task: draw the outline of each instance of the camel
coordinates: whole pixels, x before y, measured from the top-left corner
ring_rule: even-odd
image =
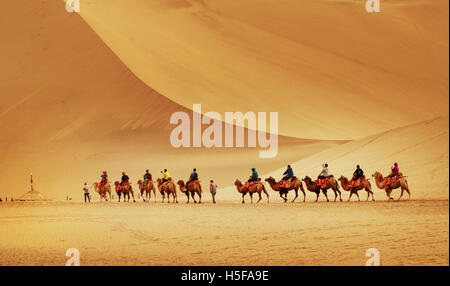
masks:
[[[244,197],[248,192],[249,194],[251,199],[251,203],[253,203],[253,194],[258,192],[259,198],[257,202],[258,203],[262,200],[261,192],[264,192],[267,197],[267,201],[269,204],[269,195],[264,185],[260,180],[257,182],[251,185],[247,188],[243,185],[241,181],[237,179],[235,182],[235,185],[238,191],[238,192],[242,194],[242,203],[245,203],[244,198]]]
[[[141,196],[142,197],[144,202],[147,201],[144,199],[147,198],[150,202],[151,196],[151,192],[152,190],[155,198],[155,203],[156,201],[156,190],[154,184],[155,183],[151,180],[148,180],[144,185],[142,180],[138,180],[137,184],[138,184],[140,190]],[[144,191],[145,193],[145,198],[144,196]]]
[[[186,187],[184,182],[183,180],[179,180],[177,183],[179,186],[181,192],[185,193],[185,196],[186,194],[188,200],[187,203],[189,203],[190,197],[189,198],[189,193],[191,194],[192,198],[194,201],[194,203],[197,203],[195,197],[196,192],[199,197],[199,201],[198,203],[201,204],[202,194],[202,190],[200,182],[196,180],[189,184],[189,188],[188,191],[185,191]]]
[[[354,186],[350,189],[350,181],[344,176],[342,176],[337,180],[341,182],[341,184],[342,188],[346,191],[350,191],[350,195],[348,200],[349,202],[351,198],[354,193],[358,198],[358,202],[360,199],[358,192],[359,191],[363,189],[367,192],[367,202],[369,199],[371,195],[372,197],[372,201],[374,201],[372,188],[370,182],[366,178],[362,183],[361,179],[359,179],[355,182]]]
[[[285,202],[287,202],[287,197],[288,193],[291,189],[295,191],[295,197],[292,201],[292,203],[294,203],[298,196],[298,190],[300,189],[304,196],[304,198],[303,202],[305,202],[306,196],[303,186],[302,182],[296,177],[293,178],[289,184],[289,187],[285,188],[282,188],[281,185],[282,182],[276,182],[276,180],[272,177],[270,177],[265,179],[266,183],[267,181],[271,187],[274,191],[279,192],[280,196],[284,201]]]
[[[401,193],[399,198],[397,199],[400,200],[403,196],[405,189],[408,194],[410,200],[411,196],[407,180],[405,176],[400,172],[399,175],[396,180],[392,180],[390,184],[391,185],[387,185],[387,177],[383,177],[383,176],[380,172],[376,172],[372,175],[375,179],[376,184],[379,189],[384,189],[388,198],[388,200],[394,200],[391,196],[391,194],[394,189],[401,188]]]
[[[342,203],[342,201],[341,194],[337,180],[332,175],[328,177],[326,185],[323,187],[317,184],[317,181],[313,181],[309,176],[306,176],[303,180],[305,183],[309,191],[316,193],[316,202],[318,201],[320,193],[320,189],[325,196],[327,200],[329,203],[329,199],[327,195],[327,190],[331,188],[334,192],[335,196],[334,202],[336,202],[339,193],[339,198]]]
[[[158,178],[157,181],[157,185],[160,192],[162,196],[162,203],[164,203],[165,197],[166,194],[168,203],[170,203],[170,194],[172,194],[173,198],[173,203],[178,203],[177,196],[176,186],[170,178],[167,182],[163,183],[161,178]]]
[[[119,198],[119,202],[120,202],[121,196],[123,193],[124,202],[129,202],[130,198],[130,193],[133,198],[133,202],[136,202],[134,195],[134,192],[130,183],[127,183],[121,186],[120,187],[120,183],[117,181],[114,183],[116,187],[116,192]],[[126,197],[128,197],[128,200],[126,200]]]
[[[108,201],[107,196],[105,195],[109,194],[110,200],[111,201],[112,201],[111,194],[111,187],[109,183],[107,183],[100,188],[100,183],[96,182],[94,182],[93,185],[95,192],[99,193],[101,201],[101,203],[103,198],[106,200],[104,201]]]

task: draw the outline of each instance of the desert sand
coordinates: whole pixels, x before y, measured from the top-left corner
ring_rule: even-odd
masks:
[[[34,188],[55,201],[46,203],[0,202],[0,265],[64,265],[66,248],[79,248],[83,265],[365,265],[365,250],[375,247],[381,251],[382,265],[449,265],[449,57],[449,1],[443,0],[384,1],[381,14],[366,14],[363,1],[287,0],[210,1],[206,0],[82,0],[81,13],[67,13],[62,0],[35,1],[15,0],[3,3],[0,12],[0,135],[0,198],[16,198],[30,190],[29,173],[34,172]],[[378,190],[371,178],[376,202],[365,202],[365,192],[360,192],[363,202],[325,203],[322,195],[319,203],[313,203],[315,196],[307,192],[305,204],[301,195],[295,204],[283,203],[276,193],[270,190],[270,203],[240,205],[240,196],[233,185],[234,179],[246,180],[254,166],[263,178],[270,176],[280,178],[287,164],[292,164],[296,175],[316,177],[323,163],[328,163],[332,174],[351,176],[356,164],[361,164],[369,179],[375,170],[386,174],[394,162],[398,162],[410,185],[412,201],[388,202],[384,190]],[[258,159],[258,149],[173,148],[169,141],[171,114],[178,111],[190,112],[194,103],[202,104],[203,111],[279,111],[279,153],[275,159]],[[204,188],[205,205],[186,205],[184,195],[179,195],[180,203],[174,206],[158,203],[123,203],[111,202],[99,204],[98,195],[92,192],[93,204],[82,204],[82,184],[98,181],[101,171],[108,170],[111,181],[119,180],[121,170],[129,173],[133,186],[148,168],[156,178],[162,168],[169,168],[173,178],[186,180],[193,166],[197,168]],[[207,184],[212,178],[219,184],[218,205],[211,205]],[[70,196],[72,202],[60,202]]]
[[[0,239],[0,265],[65,265],[68,258],[64,256],[68,248],[77,248],[80,253],[80,265],[175,265],[179,266],[212,265],[348,265],[364,266],[368,259],[365,255],[367,249],[374,248],[380,250],[381,265],[449,265],[449,201],[426,201],[358,203],[311,203],[242,205],[238,202],[223,202],[218,194],[219,204],[186,205],[184,200],[177,205],[163,205],[159,203],[120,203],[105,204],[58,203],[38,204],[16,203],[0,204],[0,221],[2,232]]]

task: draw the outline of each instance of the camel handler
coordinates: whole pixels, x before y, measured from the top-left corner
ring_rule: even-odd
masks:
[[[164,183],[171,179],[171,177],[167,169],[163,169],[165,170],[160,172],[163,174],[163,178],[162,183]]]
[[[293,170],[289,164],[287,167],[287,169],[283,174],[284,177],[282,179],[282,183],[281,187],[283,188],[285,187],[288,180],[294,177],[294,173]]]
[[[360,167],[360,165],[357,165],[351,181],[350,188],[353,188],[355,184],[358,179],[364,176],[364,172]]]
[[[186,191],[185,189],[186,193],[188,191],[188,187],[191,182],[199,180],[198,179],[198,174],[196,168],[194,168],[192,173],[190,175],[189,179],[186,184]]]
[[[318,176],[318,185],[323,186],[326,182],[326,177],[327,179],[329,175],[328,164],[326,163],[322,165],[323,170],[321,172]]]
[[[259,176],[255,168],[252,168],[252,173],[248,181],[247,182],[245,187],[248,188],[250,185],[250,183],[258,180]]]
[[[150,172],[149,174],[149,170],[147,168],[146,172],[143,177],[144,181],[143,181],[142,185],[145,186],[146,182],[152,180],[152,176]]]
[[[100,188],[105,185],[108,181],[108,175],[106,171],[103,171],[101,177],[101,182],[100,180],[99,188]]]
[[[85,182],[83,187],[84,195],[84,200],[86,204],[88,200],[89,204],[90,203],[90,199],[89,188],[88,184]]]
[[[217,184],[215,184],[213,180],[210,180],[210,192],[212,196],[213,205],[214,204],[216,204],[215,197],[217,189]]]
[[[387,185],[390,185],[391,183],[391,181],[394,177],[394,181],[399,175],[399,168],[398,163],[394,163],[394,165],[391,169],[391,172],[389,176],[388,177],[387,181]]]

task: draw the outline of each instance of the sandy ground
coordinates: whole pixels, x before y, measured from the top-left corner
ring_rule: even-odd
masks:
[[[64,265],[67,259],[65,255],[67,248],[76,248],[80,251],[81,265],[364,265],[366,261],[365,253],[368,248],[376,248],[380,251],[381,265],[449,265],[449,201],[421,201],[341,203],[306,203],[284,204],[279,202],[240,205],[238,197],[235,201],[220,201],[215,205],[211,204],[209,196],[203,205],[185,204],[185,197],[177,205],[156,203],[110,203],[106,204],[56,203],[40,204],[0,203],[0,265]]]

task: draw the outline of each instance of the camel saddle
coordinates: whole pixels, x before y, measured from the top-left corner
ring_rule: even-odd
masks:
[[[283,180],[281,183],[280,187],[283,188],[290,188],[290,185],[292,181],[293,180],[297,178],[298,177],[294,176],[292,177],[287,180]]]
[[[198,179],[196,180],[194,180],[190,182],[189,183],[186,187],[186,188],[190,188],[188,187],[190,186],[194,183],[200,181]]]
[[[261,178],[258,178],[257,180],[249,182],[246,183],[245,187],[248,188],[251,186],[255,185],[257,183],[261,182]]]

